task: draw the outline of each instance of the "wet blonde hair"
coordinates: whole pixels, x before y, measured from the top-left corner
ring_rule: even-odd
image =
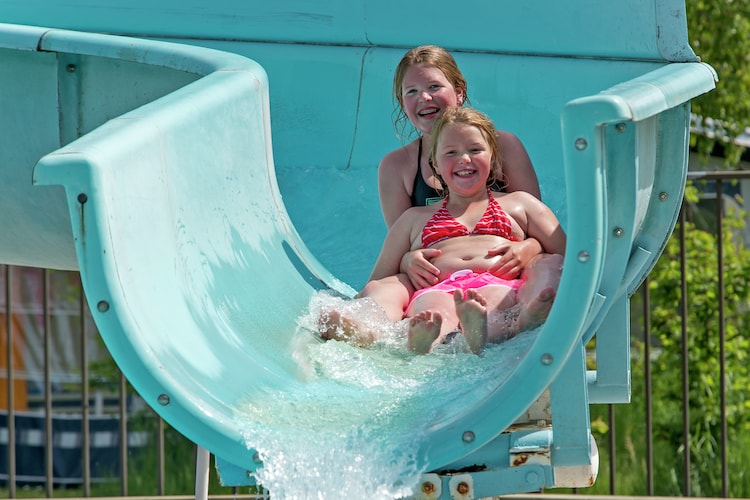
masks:
[[[457,93],[463,93],[462,105],[469,102],[467,83],[454,58],[446,49],[433,45],[422,45],[409,50],[402,58],[395,70],[392,93],[394,108],[393,115],[394,127],[398,136],[403,140],[407,139],[405,132],[409,121],[403,109],[402,86],[407,70],[417,64],[424,64],[440,70],[453,87]]]
[[[429,163],[435,176],[439,181],[444,192],[448,193],[448,186],[436,170],[436,157],[440,136],[448,125],[463,125],[476,127],[482,134],[490,148],[492,168],[489,173],[486,183],[487,187],[493,186],[498,180],[504,177],[502,169],[502,159],[497,138],[497,132],[494,124],[486,114],[472,108],[459,107],[445,109],[440,117],[435,121],[432,131],[432,142],[429,154]]]

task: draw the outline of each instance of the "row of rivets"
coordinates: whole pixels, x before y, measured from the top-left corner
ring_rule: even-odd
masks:
[[[581,137],[575,140],[575,148],[580,151],[587,149],[587,140]],[[588,262],[590,260],[590,256],[589,252],[583,250],[578,253],[578,258],[579,262],[584,263]],[[613,231],[613,235],[618,238],[622,237],[624,234],[624,229],[620,227],[616,227]],[[625,123],[618,123],[614,128],[620,133],[625,131],[627,127]],[[660,192],[658,196],[659,200],[663,202],[668,199],[668,193],[664,192]]]
[[[467,444],[474,442],[476,438],[474,431],[466,430],[462,435],[462,441]],[[548,366],[552,365],[554,361],[554,356],[549,353],[545,353],[541,356],[540,361],[543,365]]]
[[[104,313],[110,310],[110,305],[108,301],[102,300],[97,303],[97,311]],[[158,396],[157,399],[158,404],[162,406],[166,406],[170,404],[170,399],[169,395],[163,393]],[[82,205],[88,201],[88,197],[85,193],[81,193],[77,195],[77,201]],[[75,72],[75,65],[68,65],[67,70],[70,72]]]

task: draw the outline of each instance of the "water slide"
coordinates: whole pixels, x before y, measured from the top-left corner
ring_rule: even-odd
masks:
[[[588,404],[630,400],[628,299],[653,266],[675,223],[686,178],[690,99],[714,88],[716,75],[688,46],[683,2],[675,0],[640,0],[620,5],[583,1],[573,5],[541,0],[488,6],[478,0],[460,6],[466,18],[447,28],[445,16],[455,5],[433,6],[428,13],[413,5],[378,0],[338,1],[313,6],[285,0],[261,6],[225,0],[210,4],[134,0],[125,8],[80,1],[4,1],[0,40],[0,129],[0,263],[80,270],[88,302],[106,345],[134,388],[166,421],[217,457],[224,482],[237,485],[262,469],[268,455],[252,438],[289,431],[280,420],[247,413],[252,401],[273,404],[310,391],[310,380],[298,358],[300,336],[309,350],[321,346],[299,323],[321,292],[349,298],[365,281],[385,233],[376,195],[377,160],[401,143],[393,132],[391,86],[394,67],[408,47],[431,42],[451,49],[468,80],[471,104],[523,139],[537,170],[545,202],[556,212],[569,236],[560,291],[548,320],[501,376],[482,379],[482,386],[440,399],[429,413],[397,410],[391,417],[409,454],[409,467],[419,473],[413,495],[422,498],[471,498],[591,483],[596,477],[596,448],[589,429]],[[353,408],[352,421],[371,422],[357,395],[342,394],[340,404]],[[584,345],[596,335],[597,368],[586,368]]]

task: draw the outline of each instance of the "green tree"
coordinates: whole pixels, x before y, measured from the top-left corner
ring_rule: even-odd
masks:
[[[690,138],[693,144],[702,155],[707,156],[713,149],[717,142],[724,148],[727,165],[736,165],[745,149],[735,144],[734,140],[750,123],[750,98],[747,91],[750,87],[750,3],[746,0],[686,0],[686,6],[689,41],[693,49],[700,58],[714,67],[719,75],[719,81],[715,90],[692,101],[692,109],[694,114],[700,117],[704,126],[706,119],[713,119],[715,134],[711,136],[694,135]]]

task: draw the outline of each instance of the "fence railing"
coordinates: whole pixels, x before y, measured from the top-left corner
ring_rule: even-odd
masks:
[[[0,489],[0,496],[26,497],[30,488],[36,496],[56,497],[56,488],[77,489],[82,497],[146,495],[150,496],[189,495],[194,491],[194,446],[174,431],[141,402],[108,357],[89,314],[77,273],[5,266],[0,266],[0,318]],[[661,471],[655,458],[655,404],[663,397],[655,392],[652,364],[662,349],[652,319],[654,292],[648,279],[633,298],[633,354],[643,360],[642,371],[633,369],[634,387],[641,405],[628,411],[643,412],[637,434],[642,444],[623,444],[620,413],[624,404],[592,409],[592,418],[602,421],[604,432],[593,426],[603,459],[596,488],[600,494],[634,494],[652,496],[660,493]],[[672,370],[681,372],[680,433],[682,440],[672,478],[683,495],[705,494],[706,488],[693,483],[696,479],[691,414],[698,403],[690,399],[691,354],[687,338],[694,333],[688,329],[692,298],[688,291],[686,270],[690,256],[686,250],[688,210],[683,208],[673,239],[679,239],[680,295],[678,311],[682,339],[681,360]],[[718,312],[718,360],[719,435],[712,436],[718,450],[717,469],[719,486],[712,496],[747,496],[747,491],[734,489],[730,480],[743,472],[732,470],[728,455],[731,445],[728,431],[727,394],[736,388],[728,387],[725,360],[727,339],[723,223],[726,213],[724,201],[713,203],[717,274],[715,305]],[[703,184],[703,198],[726,200],[728,187],[750,178],[750,172],[691,172],[690,181]],[[623,470],[623,457],[635,455],[641,487],[635,493],[629,485],[632,471]],[[212,467],[210,491],[215,494],[238,494],[237,489],[220,487]],[[625,431],[633,422],[625,420]]]
[[[741,451],[742,444],[731,440],[728,426],[727,397],[734,392],[734,398],[746,399],[748,388],[728,385],[727,363],[727,302],[729,293],[725,288],[725,277],[736,269],[727,270],[726,252],[737,252],[737,247],[725,248],[727,230],[736,232],[734,240],[741,248],[750,246],[744,214],[745,206],[742,189],[750,178],[750,171],[696,172],[688,174],[689,183],[697,188],[697,199],[685,200],[670,244],[677,245],[679,251],[663,255],[661,259],[673,259],[673,264],[679,269],[677,305],[673,322],[680,326],[673,338],[680,344],[670,349],[679,351],[679,358],[670,369],[679,374],[679,384],[670,395],[661,394],[654,379],[654,361],[664,355],[663,332],[656,331],[653,300],[666,292],[660,283],[652,283],[653,272],[631,299],[632,345],[633,358],[643,360],[633,371],[633,401],[629,406],[611,405],[598,413],[606,415],[606,439],[598,442],[607,459],[600,467],[599,491],[611,494],[665,495],[663,483],[672,483],[674,489],[665,494],[684,496],[747,497],[749,492],[742,459],[728,460],[731,452]],[[705,376],[704,368],[695,365],[702,357],[692,339],[704,336],[715,348],[717,372],[709,375],[716,385],[708,388],[715,398],[707,403],[718,405],[718,421],[707,436],[696,436],[696,424],[690,413],[701,414],[707,401],[696,401],[690,386],[704,383],[696,378]],[[679,407],[679,418],[668,414],[669,422],[678,424],[673,433],[680,436],[678,445],[667,443],[667,460],[673,460],[675,466],[667,478],[662,463],[665,459],[664,451],[655,459],[655,451],[666,439],[654,432],[655,427],[664,427],[664,409],[663,398],[673,398],[677,392],[680,400],[669,408]],[[713,257],[690,251],[690,229],[707,231],[715,243]],[[703,333],[690,319],[692,312],[704,301],[711,301],[714,314],[708,319]],[[687,268],[714,265],[714,270],[704,268],[706,276],[715,276],[714,282],[703,282],[698,293]],[[624,439],[618,437],[623,412],[626,427],[637,423],[632,439],[641,441],[623,444]],[[641,477],[637,488],[629,483],[633,465]],[[700,468],[710,461],[711,471],[701,477]],[[696,446],[699,437],[711,442],[708,448]],[[728,230],[725,221],[729,216],[737,222]],[[635,454],[637,459],[619,459],[627,454]],[[742,322],[736,335],[743,338]],[[655,415],[655,407],[660,403],[660,415]],[[749,276],[739,276],[745,282]],[[592,407],[592,416],[598,410]]]

